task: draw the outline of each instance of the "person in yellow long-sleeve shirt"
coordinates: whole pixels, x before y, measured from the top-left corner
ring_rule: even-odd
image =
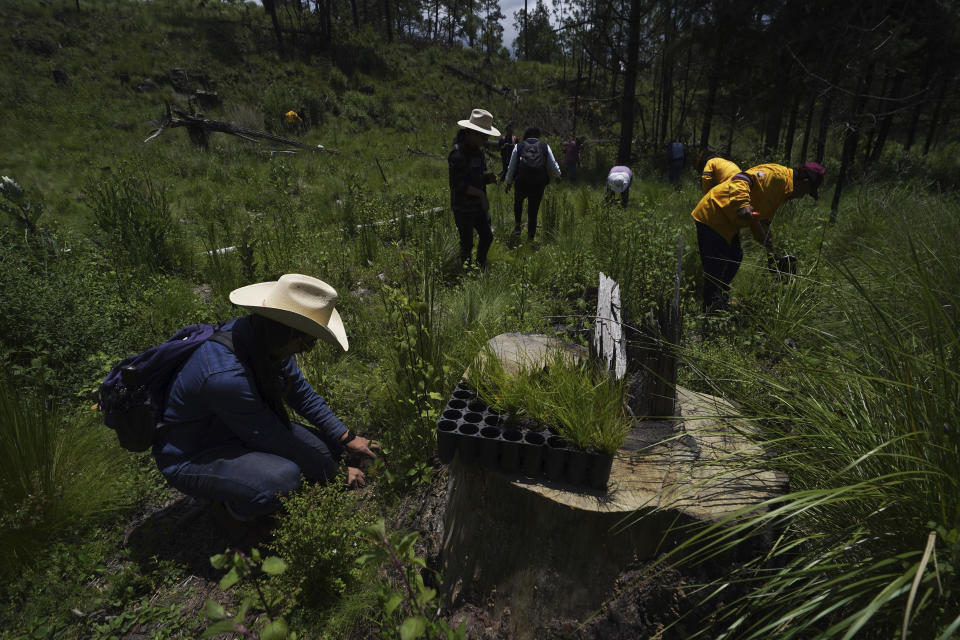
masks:
[[[733,162],[712,154],[707,159],[701,170],[701,189],[704,194],[708,192],[714,187],[724,182],[741,171],[739,166]]]
[[[692,212],[696,225],[699,251],[704,272],[703,307],[707,312],[727,307],[729,286],[741,264],[743,254],[739,236],[740,229],[750,228],[754,238],[765,246],[768,252],[773,252],[773,239],[769,226],[778,209],[789,199],[796,199],[808,194],[816,200],[825,174],[824,168],[818,163],[807,162],[793,169],[777,164],[763,164],[736,174],[728,180],[710,189]]]

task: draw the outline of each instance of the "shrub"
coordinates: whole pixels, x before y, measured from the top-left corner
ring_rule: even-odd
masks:
[[[370,508],[358,498],[358,493],[345,490],[342,482],[333,481],[327,486],[311,484],[284,500],[285,510],[275,531],[275,539],[269,548],[287,562],[288,570],[278,581],[278,587],[292,602],[294,593],[301,604],[320,610],[330,607],[340,597],[357,574],[356,560],[366,548],[361,536],[362,529],[373,521]]]
[[[144,267],[151,271],[167,273],[184,266],[186,255],[179,245],[180,241],[176,230],[180,227],[172,217],[163,189],[155,184],[145,170],[123,167],[114,175],[104,181],[93,183],[88,190],[89,205],[93,212],[95,224],[105,236],[105,245],[114,258],[133,268]]]

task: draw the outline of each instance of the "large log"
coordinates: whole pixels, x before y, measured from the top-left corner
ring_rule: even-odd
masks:
[[[616,454],[607,491],[597,491],[460,463],[458,457],[451,463],[444,523],[443,561],[445,606],[455,608],[466,603],[492,608],[493,614],[508,622],[513,639],[542,637],[543,626],[557,617],[583,620],[599,608],[615,586],[616,578],[632,560],[648,558],[674,544],[676,534],[666,535],[672,524],[720,520],[738,509],[775,496],[783,482],[775,473],[729,465],[731,460],[760,455],[759,449],[745,436],[750,426],[736,421],[734,408],[721,399],[680,388],[677,393],[678,417],[687,435],[676,438],[674,425],[665,421],[641,421],[635,425],[622,449]],[[503,334],[491,340],[490,345],[508,370],[520,360],[528,365],[557,346],[576,354],[580,348],[543,335]]]

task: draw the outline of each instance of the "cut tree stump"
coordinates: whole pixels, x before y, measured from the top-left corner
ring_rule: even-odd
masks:
[[[456,457],[450,466],[443,544],[444,604],[452,609],[467,603],[486,608],[497,618],[509,620],[512,639],[540,638],[546,624],[557,619],[586,620],[615,588],[616,577],[633,561],[649,558],[675,544],[675,534],[665,535],[672,525],[722,519],[737,510],[780,494],[785,480],[776,473],[747,468],[742,463],[764,453],[743,435],[751,426],[736,419],[735,409],[721,398],[677,388],[678,421],[683,423],[682,438],[670,421],[638,421],[615,457],[607,491],[596,491],[462,463]],[[563,349],[575,357],[586,350],[546,335],[510,333],[494,337],[489,344],[508,371],[540,362],[551,349]],[[740,460],[735,470],[729,468],[730,460]]]

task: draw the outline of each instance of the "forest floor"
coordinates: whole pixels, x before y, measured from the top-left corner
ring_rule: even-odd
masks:
[[[144,564],[166,561],[182,568],[176,583],[155,593],[150,600],[179,605],[184,621],[201,621],[207,599],[215,600],[229,609],[236,606],[236,593],[217,588],[222,572],[211,567],[210,557],[230,547],[248,548],[267,545],[272,537],[269,527],[252,527],[242,531],[229,527],[217,510],[168,488],[130,522],[124,533],[124,550],[116,555],[116,564],[128,561]],[[554,618],[536,633],[538,637],[604,640],[653,638],[664,640],[687,638],[706,627],[721,604],[705,606],[695,594],[695,585],[706,581],[721,568],[715,566],[683,570],[670,569],[659,571],[653,579],[645,574],[653,559],[646,559],[625,567],[614,584],[608,586],[607,603],[588,620]],[[429,568],[437,572],[441,570],[447,483],[446,468],[439,468],[432,480],[407,496],[398,510],[393,526],[399,529],[420,531],[416,553],[425,559]],[[467,603],[443,614],[453,628],[465,621],[467,638],[485,640],[509,640],[514,637],[509,606],[497,611],[491,603]],[[155,630],[145,625],[132,627],[123,638],[149,638]],[[380,631],[370,624],[354,631],[350,639],[377,637]]]

